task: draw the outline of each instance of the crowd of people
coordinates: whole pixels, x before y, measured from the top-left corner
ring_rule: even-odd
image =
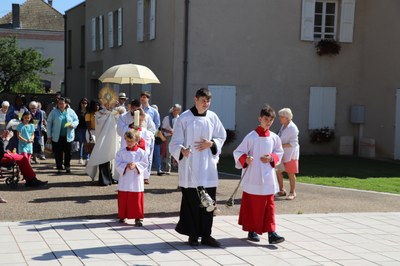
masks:
[[[135,226],[142,226],[144,215],[144,196],[145,184],[149,184],[153,162],[156,173],[160,176],[169,174],[175,168],[178,172],[178,186],[182,194],[179,220],[175,229],[178,233],[188,236],[188,245],[195,246],[200,244],[215,247],[222,245],[211,236],[218,183],[217,165],[226,137],[226,131],[217,114],[209,110],[212,96],[208,88],[201,88],[195,93],[193,106],[181,114],[182,108],[180,104],[174,104],[166,115],[161,118],[157,105],[150,105],[151,95],[148,91],[142,92],[139,99],[129,101],[125,93],[119,93],[118,101],[111,107],[103,104],[101,100],[81,98],[76,109],[72,108],[70,100],[56,94],[53,102],[47,105],[46,111],[41,110],[41,103],[34,99],[27,105],[24,95],[18,95],[12,106],[7,100],[1,103],[0,116],[1,144],[0,148],[2,161],[12,160],[17,163],[25,180],[25,185],[33,187],[46,185],[48,181],[39,181],[31,165],[45,159],[44,152],[45,143],[51,144],[56,166],[57,174],[71,174],[71,159],[75,143],[79,157],[79,164],[85,167],[86,173],[102,187],[118,183],[118,221],[124,223],[128,219],[135,219]],[[233,153],[236,168],[242,169],[241,184],[243,191],[238,223],[247,234],[248,240],[258,242],[260,234],[267,233],[269,244],[277,244],[283,242],[284,238],[276,233],[274,197],[284,197],[288,200],[294,200],[296,196],[296,175],[299,171],[299,131],[293,120],[292,111],[288,108],[281,109],[278,113],[281,128],[276,134],[270,130],[276,115],[272,107],[265,105],[258,116],[259,125],[245,136]],[[288,175],[290,187],[289,193],[285,190],[283,182],[284,172]],[[8,202],[0,196],[0,203]]]

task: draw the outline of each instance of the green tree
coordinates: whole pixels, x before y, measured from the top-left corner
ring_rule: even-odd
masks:
[[[24,93],[31,92],[44,92],[43,83],[39,73],[48,74],[54,74],[47,69],[52,65],[53,58],[44,59],[40,53],[32,48],[24,49],[17,47],[16,39],[14,36],[9,38],[0,38],[0,93],[5,92],[20,92]]]

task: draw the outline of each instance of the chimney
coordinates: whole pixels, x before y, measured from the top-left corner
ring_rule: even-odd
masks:
[[[48,0],[48,3],[51,7],[53,3],[53,0]]]
[[[20,5],[18,4],[14,4],[13,2],[12,7],[12,27],[15,28],[20,28]]]

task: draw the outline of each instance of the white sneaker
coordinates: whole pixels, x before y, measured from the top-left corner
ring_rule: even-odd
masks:
[[[84,165],[84,163],[83,159],[79,159],[79,163],[80,165]]]

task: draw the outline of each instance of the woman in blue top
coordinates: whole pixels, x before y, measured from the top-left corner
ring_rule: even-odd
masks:
[[[79,120],[74,110],[68,107],[67,103],[65,98],[61,97],[57,103],[57,108],[53,109],[50,113],[47,120],[47,126],[48,142],[51,141],[52,142],[53,152],[55,157],[56,165],[58,173],[61,173],[63,164],[67,173],[70,173],[70,164],[72,153],[72,143],[75,137],[75,128],[79,125]]]

